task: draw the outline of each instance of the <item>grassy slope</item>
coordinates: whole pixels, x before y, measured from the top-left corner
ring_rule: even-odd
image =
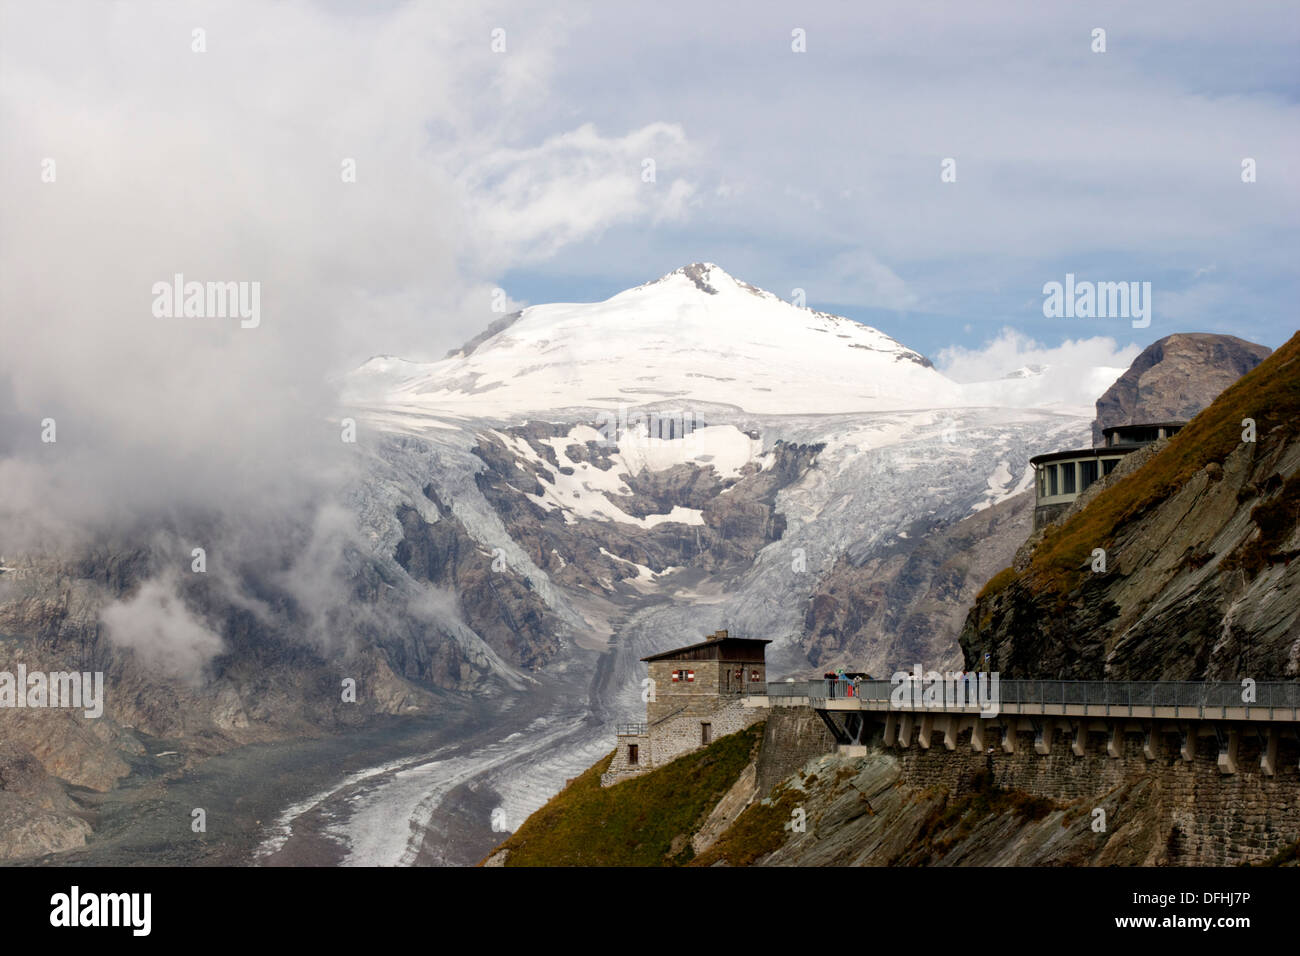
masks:
[[[1101,493],[1089,506],[1046,533],[1023,576],[1035,590],[1067,594],[1087,575],[1092,549],[1100,543],[1108,548],[1116,530],[1158,504],[1210,462],[1222,462],[1242,442],[1242,419],[1254,418],[1259,440],[1274,427],[1282,426],[1290,436],[1300,429],[1300,332],[1259,365],[1232,385],[1187,425],[1148,464]],[[1018,576],[1009,568],[992,578],[976,600],[988,597],[1010,584]]]
[[[783,845],[793,812],[806,798],[805,792],[795,787],[779,785],[769,797],[751,804],[714,844],[692,862],[692,866],[709,866],[719,863],[735,866],[747,866]],[[817,783],[816,775],[801,780],[803,788],[810,788]]]
[[[497,849],[508,849],[507,866],[669,866],[687,864],[694,856],[689,840],[756,754],[762,739],[763,724],[758,723],[741,732],[720,738],[708,747],[685,755],[659,769],[608,788],[601,788],[600,775],[607,770],[612,754],[591,767],[534,814]]]

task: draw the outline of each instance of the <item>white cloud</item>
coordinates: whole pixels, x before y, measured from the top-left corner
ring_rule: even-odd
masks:
[[[855,303],[866,306],[900,310],[916,307],[918,300],[903,278],[865,247],[860,247],[833,257],[824,270],[826,276],[825,287],[817,285],[816,296],[823,301]]]
[[[621,222],[684,213],[692,193],[683,165],[690,151],[682,127],[647,118],[605,137],[572,115],[545,118],[557,50],[573,17],[506,3],[360,5],[236,1],[217,5],[68,3],[58,9],[0,0],[0,316],[0,553],[70,546],[113,532],[141,541],[160,528],[188,540],[202,515],[223,518],[201,540],[214,556],[213,581],[239,607],[255,603],[229,592],[283,567],[292,527],[315,529],[306,557],[281,582],[311,608],[308,636],[321,640],[349,613],[348,570],[332,559],[350,534],[332,504],[343,499],[363,446],[341,442],[333,376],[377,353],[438,357],[496,320],[491,293],[504,270]],[[171,578],[156,578],[104,614],[112,640],[164,672],[193,679],[220,648],[221,639],[185,609]],[[260,282],[261,324],[244,330],[236,319],[156,318],[151,287],[179,273],[194,281]],[[659,183],[642,189],[640,159],[659,158]],[[506,23],[508,54],[491,53],[490,30]],[[57,442],[40,441],[45,418],[57,422]],[[191,49],[194,28],[206,30],[206,53]],[[54,160],[55,180],[41,181],[46,158]],[[256,560],[235,544],[264,544]],[[355,183],[342,175],[355,162]]]
[[[188,610],[178,593],[174,577],[164,576],[147,581],[129,599],[111,604],[102,611],[101,617],[109,641],[116,646],[133,650],[142,664],[165,675],[196,683],[200,682],[207,664],[224,649],[222,640]]]
[[[0,474],[14,474],[32,494],[0,502],[0,526],[10,535],[19,514],[138,515],[176,504],[272,511],[332,481],[349,460],[330,418],[336,406],[329,378],[379,352],[427,359],[458,345],[494,320],[492,292],[503,271],[623,222],[683,215],[693,192],[683,172],[691,151],[681,126],[653,121],[604,137],[590,124],[544,134],[531,118],[544,104],[566,20],[497,2],[465,8],[406,3],[380,12],[327,10],[310,4],[241,2],[210,8],[81,4],[64,17],[30,4],[6,3],[0,60],[0,244],[4,278],[0,294]],[[221,319],[158,319],[151,314],[152,286],[179,273],[192,280],[260,282],[262,322],[255,330]],[[490,29],[507,23],[507,54],[491,53]],[[39,423],[49,416],[58,422],[58,444],[41,444]],[[658,159],[658,183],[642,184],[640,163],[646,155]],[[190,48],[196,24],[206,29],[206,53]],[[44,157],[55,160],[56,180],[41,182]],[[341,175],[347,160],[355,161],[356,182]]]
[[[1064,341],[1060,346],[1048,347],[1007,326],[995,337],[976,350],[955,346],[943,349],[934,358],[935,364],[944,374],[958,382],[969,383],[1001,379],[1026,367],[1045,366],[1059,371],[1090,369],[1126,369],[1141,350],[1137,345],[1120,346],[1114,339],[1103,337]],[[1059,376],[1052,376],[1060,385],[1065,383]]]
[[[591,123],[552,137],[532,148],[498,148],[471,162],[459,178],[471,204],[470,224],[481,248],[495,250],[502,266],[548,258],[564,245],[598,234],[618,222],[681,217],[694,190],[684,178],[672,175],[689,161],[692,152],[681,126],[655,122],[620,137],[603,137]],[[647,182],[642,171],[646,162],[653,162],[654,180]]]

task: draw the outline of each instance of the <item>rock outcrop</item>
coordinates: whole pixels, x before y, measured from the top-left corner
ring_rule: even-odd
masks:
[[[994,573],[1006,566],[1032,529],[1033,491],[1026,491],[951,524],[877,552],[857,563],[846,553],[819,582],[806,609],[803,646],[812,664],[823,668],[849,662],[876,675],[894,666],[921,663],[928,669],[947,670],[961,662],[961,652],[957,640],[965,615],[976,594]]]
[[[960,640],[968,665],[989,653],[1002,677],[1135,680],[1289,680],[1300,678],[1300,380],[1299,334],[1231,387],[1177,435],[1134,456],[1105,485],[1088,493],[1064,520],[1031,539],[1010,568],[994,577],[976,601],[964,624]]]
[[[1176,333],[1152,343],[1134,361],[1130,368],[1096,401],[1097,417],[1093,424],[1093,445],[1102,444],[1102,429],[1118,425],[1188,420],[1212,402],[1222,391],[1265,359],[1271,352],[1270,348],[1227,335],[1200,333]]]
[[[22,858],[82,846],[92,830],[66,795],[62,785],[47,773],[41,762],[26,749],[11,739],[0,740],[0,832],[5,835],[0,841],[0,861]]]

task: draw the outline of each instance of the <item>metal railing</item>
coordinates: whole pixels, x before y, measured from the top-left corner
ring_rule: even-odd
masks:
[[[616,725],[616,736],[643,736],[647,734],[647,723],[626,723]]]
[[[1108,707],[1248,708],[1252,711],[1275,709],[1293,711],[1300,708],[1300,682],[1261,682],[1248,689],[1241,682],[1000,680],[996,689],[997,702],[1003,705],[1038,705],[1044,708],[1089,705]],[[819,700],[858,698],[864,702],[878,703],[892,701],[901,685],[885,680],[862,681],[855,685],[848,681],[819,679],[804,681],[769,683],[766,687],[767,697],[801,697]],[[969,684],[963,683],[960,696],[973,703],[981,686],[977,684],[977,675],[972,675]],[[928,685],[922,683],[911,691],[919,700]],[[943,700],[940,686],[936,691],[939,696],[927,700]],[[935,709],[935,704],[923,709]]]

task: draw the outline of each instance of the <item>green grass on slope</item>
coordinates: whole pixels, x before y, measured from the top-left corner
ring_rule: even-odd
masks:
[[[748,866],[758,859],[780,848],[785,843],[787,830],[793,818],[793,811],[807,799],[807,793],[793,786],[779,786],[767,799],[752,803],[720,837],[716,842],[689,865],[702,867],[722,863],[733,866]],[[803,779],[803,786],[810,787],[816,783],[816,776]]]
[[[764,726],[761,722],[737,733],[718,739],[708,747],[683,756],[664,767],[605,789],[600,786],[600,775],[608,769],[612,754],[591,767],[534,814],[498,849],[509,849],[506,866],[669,866],[687,864],[694,855],[689,840],[757,752]]]
[[[1272,429],[1281,425],[1290,437],[1300,430],[1300,332],[1222,393],[1212,404],[1201,412],[1143,467],[1100,493],[1088,506],[1060,525],[1048,529],[1023,576],[1034,589],[1064,595],[1078,585],[1087,574],[1093,548],[1109,547],[1117,530],[1169,497],[1210,462],[1222,462],[1241,444],[1244,418],[1254,419],[1259,441]],[[1009,568],[993,577],[980,596],[988,597],[1010,584],[1016,573]]]

